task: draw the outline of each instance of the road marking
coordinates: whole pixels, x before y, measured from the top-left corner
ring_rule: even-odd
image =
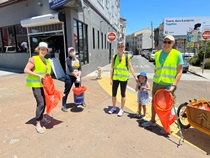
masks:
[[[126,91],[126,100],[125,107],[132,111],[132,112],[136,113],[137,111],[137,94],[136,94],[132,92],[136,92],[130,87],[127,88],[131,91]],[[102,77],[102,79],[100,80],[98,80],[99,85],[111,96],[112,94],[111,90],[111,86],[109,82],[109,77]],[[178,138],[179,139],[181,139],[179,135],[178,136],[179,130],[176,124],[177,123],[173,123],[170,127],[170,128],[172,132],[171,136],[172,135]],[[147,113],[146,120],[150,120],[151,114],[151,104],[150,102],[147,106]],[[120,104],[121,100],[121,96],[120,91],[118,88],[117,96],[117,100]],[[205,152],[205,151],[191,143],[186,140],[183,141],[189,144],[197,149],[198,149]],[[156,123],[160,126],[162,127],[162,125],[159,119],[158,119]]]

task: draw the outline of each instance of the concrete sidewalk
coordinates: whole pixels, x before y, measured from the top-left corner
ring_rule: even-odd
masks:
[[[127,109],[123,117],[119,117],[115,114],[111,115],[107,114],[108,109],[111,105],[111,96],[105,92],[99,84],[94,72],[82,78],[83,83],[87,88],[85,95],[85,102],[88,107],[75,106],[73,102],[73,95],[71,92],[68,98],[68,106],[69,112],[65,113],[60,110],[61,106],[61,102],[53,111],[50,118],[51,124],[43,124],[47,129],[45,134],[38,134],[35,130],[35,100],[32,94],[32,90],[25,87],[26,74],[13,74],[4,76],[0,78],[0,114],[1,118],[0,122],[1,126],[0,131],[0,157],[7,158],[15,157],[16,158],[35,158],[39,157],[48,158],[85,158],[89,157],[94,158],[126,158],[130,157],[137,158],[151,158],[155,157],[158,158],[197,157],[206,157],[206,152],[210,153],[209,147],[204,145],[210,140],[204,136],[203,138],[198,138],[204,141],[202,151],[195,148],[184,142],[178,149],[179,138],[172,136],[167,137],[160,134],[160,127],[156,127],[152,130],[139,127],[139,120],[133,117],[133,112]],[[54,80],[57,89],[63,92],[64,83],[58,80]],[[104,75],[109,76],[110,65],[103,67]]]

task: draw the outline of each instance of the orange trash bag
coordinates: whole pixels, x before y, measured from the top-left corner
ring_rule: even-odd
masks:
[[[154,108],[166,132],[170,134],[171,133],[170,129],[170,125],[176,120],[176,116],[174,110],[173,111],[174,98],[172,94],[167,90],[166,89],[162,89],[160,90],[159,90],[155,93],[153,101],[154,103]]]
[[[78,87],[74,87],[73,90],[74,94],[79,95],[85,92],[87,88],[84,86],[80,86]]]
[[[52,77],[48,75],[47,74],[44,78],[44,82],[43,85],[45,97],[46,107],[46,114],[49,114],[58,104],[61,99],[64,95],[63,93],[55,89],[55,87]]]

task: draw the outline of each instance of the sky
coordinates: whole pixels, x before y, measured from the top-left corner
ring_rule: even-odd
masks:
[[[151,22],[153,25],[153,29],[158,27],[163,21],[164,18],[190,17],[205,17],[209,16],[210,18],[210,0],[156,0],[120,0],[120,17],[126,19],[126,35],[128,35],[140,30],[147,28],[151,29]]]

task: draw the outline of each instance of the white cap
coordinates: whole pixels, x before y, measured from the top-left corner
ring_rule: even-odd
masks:
[[[76,50],[72,47],[69,47],[68,50],[69,53],[71,50]]]
[[[165,41],[166,38],[170,40],[171,41],[175,41],[175,38],[171,35],[167,35],[164,39]]]
[[[47,48],[48,50],[48,44],[45,42],[40,42],[38,47],[41,48]]]

